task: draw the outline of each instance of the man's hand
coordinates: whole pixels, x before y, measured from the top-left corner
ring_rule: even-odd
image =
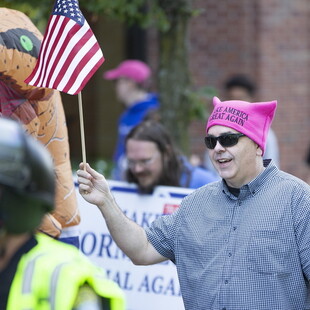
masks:
[[[79,184],[79,191],[85,200],[90,203],[98,206],[99,208],[104,206],[107,199],[111,201],[113,198],[109,188],[109,186],[104,176],[99,173],[90,167],[87,163],[85,168],[83,163],[80,163],[79,168],[80,168],[77,172],[78,179],[77,180]]]
[[[80,193],[87,202],[97,205],[105,220],[110,233],[113,239],[121,250],[131,259],[134,264],[141,265],[147,265],[159,263],[167,259],[156,251],[154,247],[148,242],[144,229],[126,216],[117,204],[109,188],[109,186],[104,176],[99,173],[86,164],[86,168],[82,162],[77,173]]]

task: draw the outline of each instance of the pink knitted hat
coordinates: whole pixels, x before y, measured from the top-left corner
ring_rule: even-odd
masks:
[[[206,128],[206,133],[208,133],[209,128],[215,125],[219,125],[231,128],[239,132],[244,134],[258,144],[264,153],[265,149],[268,132],[275,114],[277,103],[277,101],[263,102],[258,102],[252,103],[244,101],[234,100],[221,102],[218,97],[214,97],[213,100],[214,109],[208,120]]]
[[[123,77],[128,78],[136,82],[137,83],[141,83],[148,79],[149,78],[151,74],[151,70],[149,66],[145,63],[141,61],[137,60],[125,60],[119,64],[119,66],[114,69],[107,71],[103,74],[104,79],[110,80],[114,80]]]

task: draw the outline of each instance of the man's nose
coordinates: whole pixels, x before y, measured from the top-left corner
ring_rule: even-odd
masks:
[[[137,162],[137,164],[136,162],[132,168],[132,171],[138,173],[144,170],[144,167],[141,163]]]
[[[214,147],[215,152],[221,152],[225,151],[225,147],[224,147],[220,144],[218,140],[216,142],[215,149]]]

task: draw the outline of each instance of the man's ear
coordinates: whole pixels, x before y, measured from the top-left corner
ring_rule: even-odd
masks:
[[[263,152],[259,145],[256,144],[257,148],[256,153],[257,156],[263,156]]]

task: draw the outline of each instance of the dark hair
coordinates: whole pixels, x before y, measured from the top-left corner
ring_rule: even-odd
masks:
[[[173,144],[171,137],[165,127],[159,122],[155,120],[147,120],[134,127],[126,137],[125,144],[125,148],[127,145],[127,141],[130,139],[141,141],[147,141],[155,143],[158,149],[162,156],[163,164],[163,168],[162,175],[157,185],[176,186],[180,186],[179,181],[181,173],[181,169],[182,165],[181,163],[179,154]],[[128,182],[138,183],[134,175],[129,168],[126,171],[126,178]]]
[[[247,90],[250,95],[252,96],[255,94],[256,90],[256,86],[252,80],[247,76],[243,74],[238,74],[230,77],[225,83],[225,88],[227,91],[234,87],[241,87]]]

